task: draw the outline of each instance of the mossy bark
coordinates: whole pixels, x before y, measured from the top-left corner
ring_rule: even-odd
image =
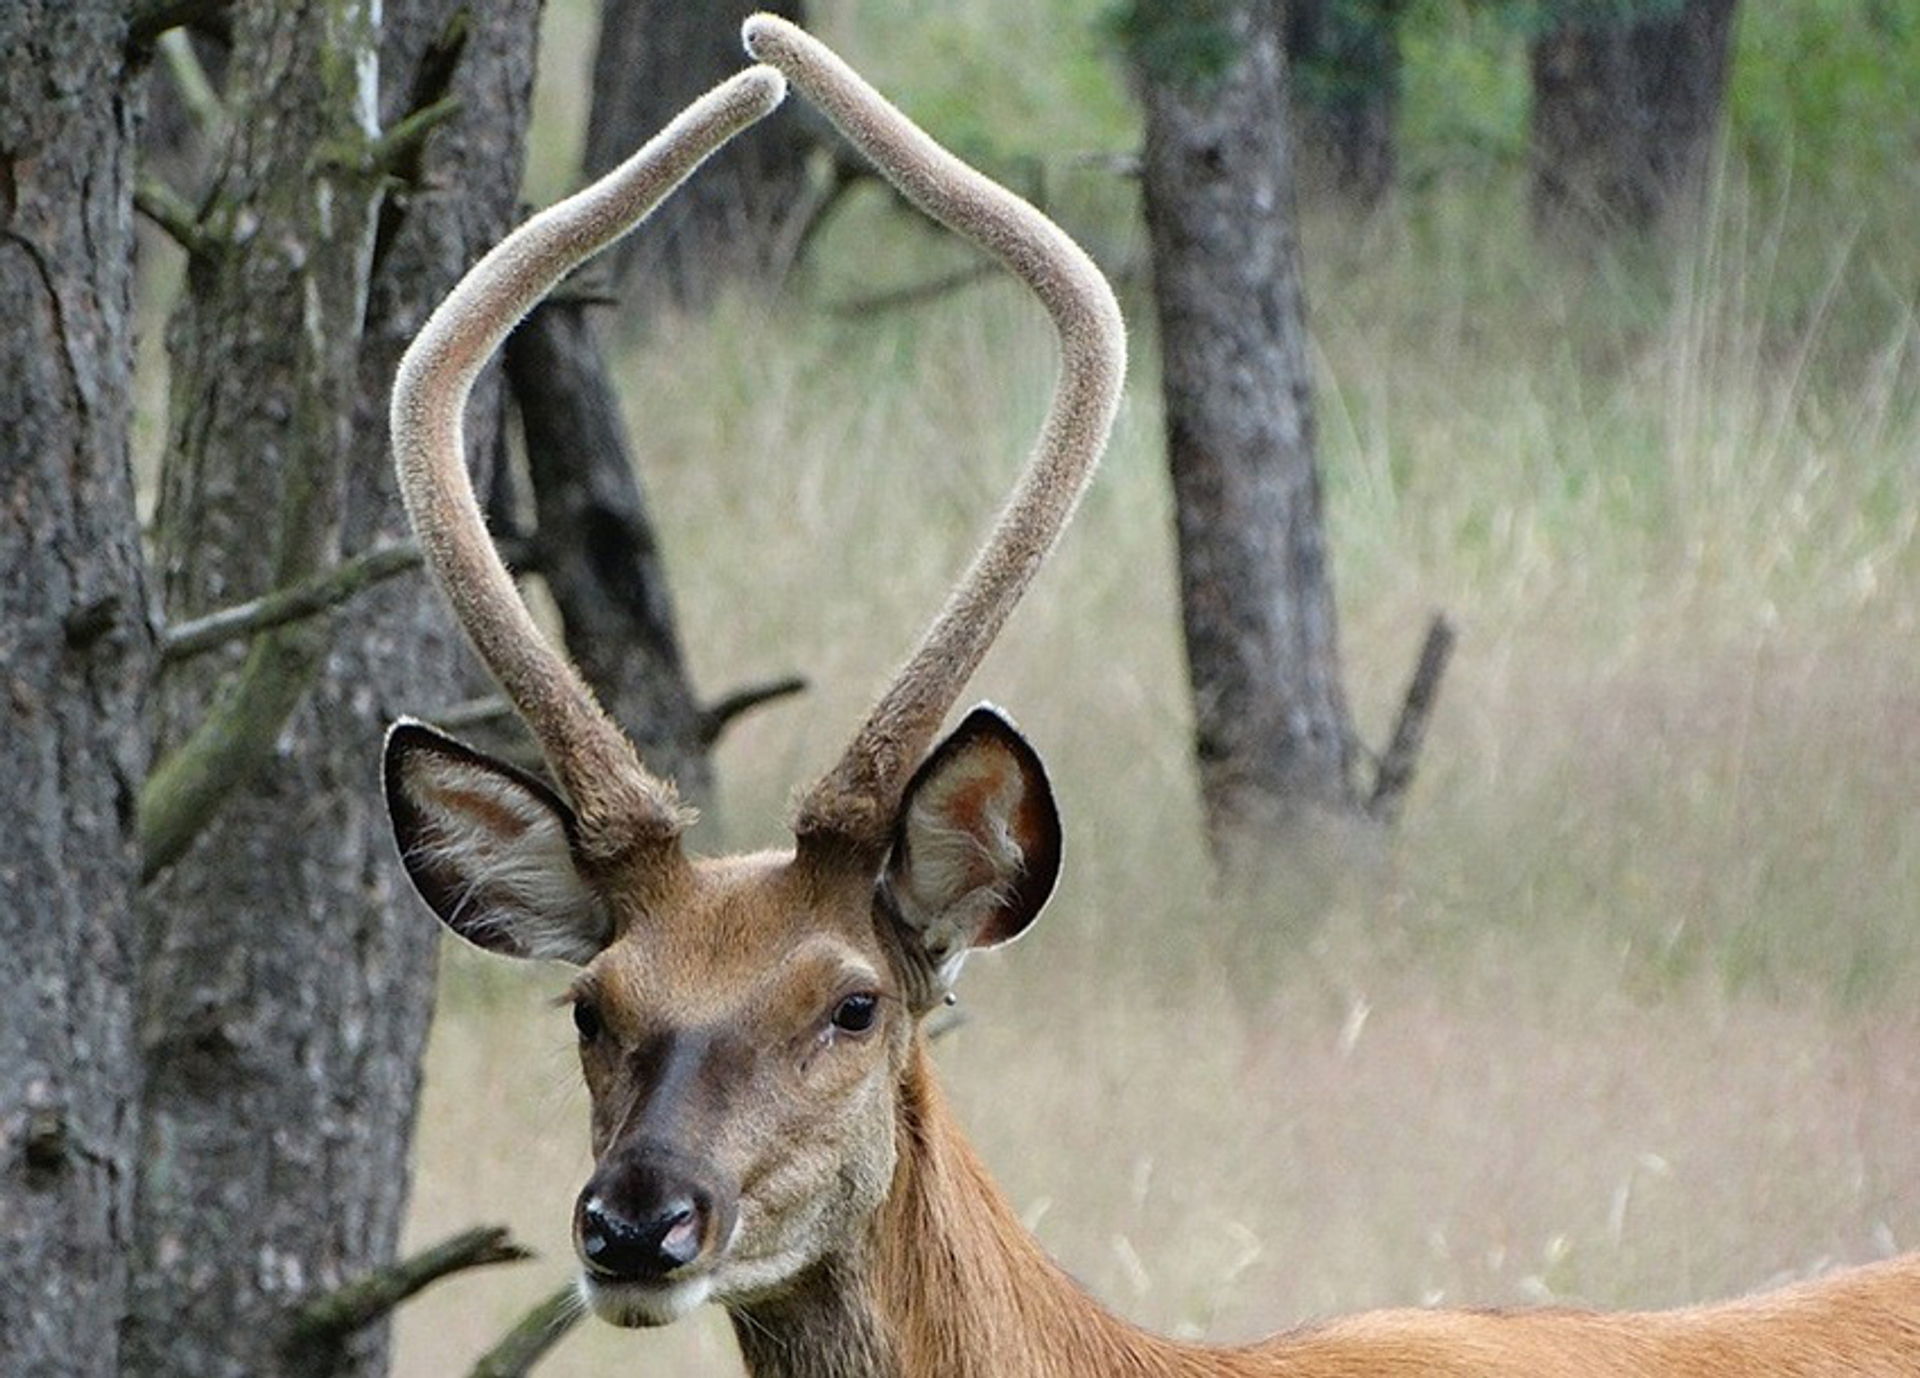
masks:
[[[136,853],[133,800],[146,766],[147,736],[139,710],[155,663],[129,465],[132,340],[132,191],[137,92],[127,67],[124,5],[103,0],[8,0],[0,15],[0,357],[0,739],[0,1251],[0,1366],[10,1373],[109,1375],[120,1371],[115,1317],[126,1293],[138,1083],[133,1015]]]
[[[293,1342],[301,1305],[392,1258],[404,1211],[418,1069],[432,996],[436,926],[417,906],[394,858],[378,790],[378,744],[388,720],[462,698],[472,684],[465,652],[424,578],[400,577],[365,592],[334,615],[271,629],[232,649],[173,662],[159,704],[169,772],[201,759],[218,763],[220,810],[151,887],[140,1012],[149,1079],[136,1216],[137,1282],[125,1338],[130,1370],[144,1374],[383,1373],[386,1327],[377,1323],[321,1349]],[[170,617],[184,620],[294,584],[405,532],[386,454],[385,404],[398,354],[445,290],[514,217],[539,7],[531,0],[472,8],[445,0],[307,0],[275,6],[235,6],[225,97],[232,132],[215,174],[209,229],[219,252],[195,258],[172,329],[173,415],[156,539]],[[392,191],[386,135],[420,104],[422,74],[463,12],[469,29],[450,83],[460,111],[428,141],[408,186]],[[469,428],[476,464],[492,458],[499,390],[490,380],[477,399]],[[213,730],[245,741],[202,756],[178,751]]]

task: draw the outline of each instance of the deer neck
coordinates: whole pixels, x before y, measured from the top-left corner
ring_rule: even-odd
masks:
[[[935,1083],[923,1047],[917,1045],[903,1083],[897,1133],[899,1156],[892,1190],[862,1244],[824,1262],[782,1297],[735,1312],[733,1322],[751,1378],[1070,1378],[1078,1374],[1185,1374],[1191,1352],[1127,1325],[1086,1296],[1041,1250],[1004,1200],[954,1122]]]

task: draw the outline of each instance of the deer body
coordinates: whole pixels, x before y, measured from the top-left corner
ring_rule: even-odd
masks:
[[[950,1118],[922,1049],[916,1053],[899,1097],[901,1158],[894,1187],[862,1249],[826,1272],[820,1287],[734,1321],[752,1378],[846,1378],[850,1375],[937,1375],[941,1378],[1731,1378],[1857,1378],[1920,1374],[1920,1257],[1910,1256],[1732,1303],[1653,1313],[1602,1313],[1563,1308],[1473,1311],[1410,1309],[1375,1312],[1306,1327],[1245,1346],[1215,1347],[1175,1343],[1127,1324],[1094,1302],[1048,1258],[1019,1222]]]
[[[396,381],[391,421],[399,482],[428,563],[480,654],[542,747],[555,784],[528,777],[416,722],[397,725],[386,743],[385,787],[402,858],[419,893],[452,931],[493,952],[577,965],[570,997],[589,1097],[595,1168],[573,1209],[583,1299],[608,1322],[662,1325],[711,1300],[727,1308],[755,1378],[1168,1378],[1194,1376],[1700,1378],[1710,1374],[1920,1374],[1920,1259],[1910,1258],[1747,1303],[1662,1314],[1384,1312],[1229,1349],[1185,1346],[1132,1329],[1086,1298],[1021,1228],[950,1119],[930,1071],[920,1021],[947,996],[969,951],[1017,938],[1043,909],[1060,866],[1060,823],[1040,758],[998,711],[979,707],[936,743],[942,721],[1072,512],[1106,443],[1124,371],[1124,332],[1110,288],[1079,248],[1040,213],[944,152],[825,48],[783,21],[760,15],[746,24],[747,48],[766,63],[721,84],[613,174],[519,228],[463,279],[407,352]],[[536,628],[486,533],[462,463],[460,414],[476,373],[515,321],[575,265],[635,224],[716,148],[776,106],[791,79],[913,202],[996,257],[1031,289],[1057,329],[1062,373],[1030,463],[980,553],[838,763],[798,800],[792,848],[735,857],[698,857],[682,845],[690,817]]]

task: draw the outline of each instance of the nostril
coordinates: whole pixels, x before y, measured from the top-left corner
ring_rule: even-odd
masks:
[[[609,1276],[628,1276],[634,1272],[631,1243],[635,1232],[626,1221],[610,1213],[599,1197],[592,1197],[582,1203],[577,1234],[580,1255],[591,1271]]]
[[[660,1219],[662,1229],[658,1244],[659,1253],[669,1268],[683,1267],[698,1258],[704,1247],[704,1227],[707,1213],[696,1198],[684,1197],[670,1202]]]
[[[705,1214],[696,1196],[683,1195],[670,1198],[643,1219],[632,1220],[607,1206],[597,1195],[582,1202],[578,1235],[579,1252],[588,1269],[599,1276],[626,1281],[654,1281],[696,1260],[703,1253]]]

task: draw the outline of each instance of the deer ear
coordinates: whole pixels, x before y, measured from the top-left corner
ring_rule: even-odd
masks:
[[[905,935],[924,953],[944,987],[951,984],[968,950],[998,945],[1021,935],[1038,915],[1051,892],[1059,870],[1062,832],[1051,789],[1037,753],[996,708],[979,706],[930,755],[909,783],[897,821],[884,884]]]
[[[602,949],[613,934],[609,911],[580,874],[573,855],[574,814],[554,792],[532,777],[417,722],[401,721],[388,733],[384,758],[385,792],[394,833],[404,865],[418,893],[449,928],[477,946],[505,955],[584,964]]]

